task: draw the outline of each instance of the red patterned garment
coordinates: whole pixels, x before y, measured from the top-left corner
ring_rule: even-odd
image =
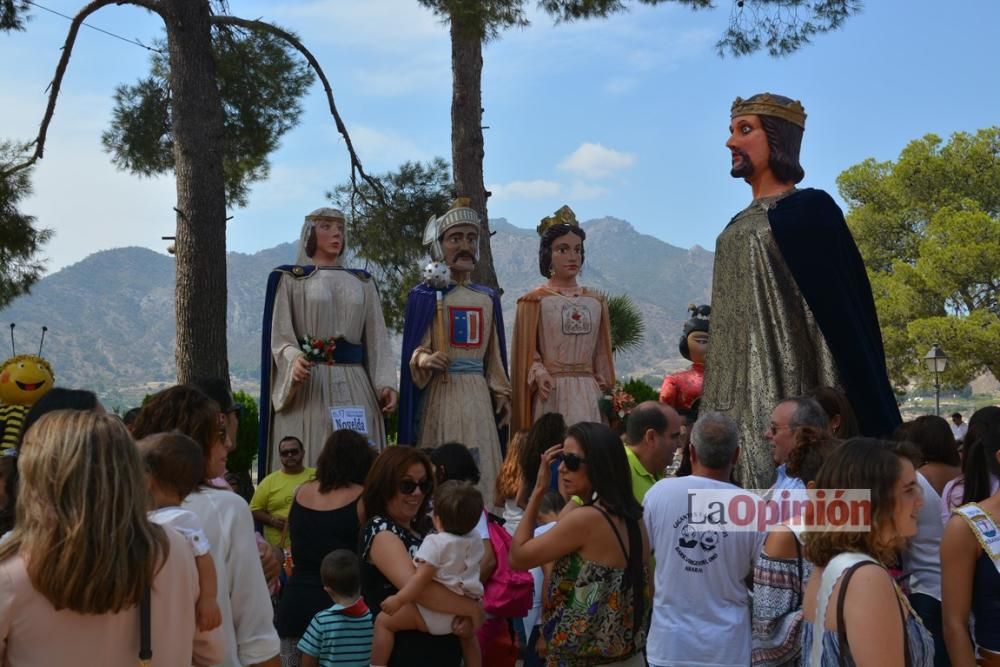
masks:
[[[659,395],[660,401],[682,412],[690,411],[693,403],[702,395],[705,368],[703,364],[693,364],[689,369],[671,374],[665,377]]]

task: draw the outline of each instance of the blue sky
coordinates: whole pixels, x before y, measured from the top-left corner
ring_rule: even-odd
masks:
[[[817,37],[813,44],[788,57],[718,58],[713,46],[728,22],[730,0],[717,0],[717,10],[695,12],[675,6],[644,7],[608,20],[553,26],[550,18],[532,11],[530,28],[508,31],[485,49],[484,88],[487,187],[492,191],[489,213],[526,228],[567,202],[582,220],[610,215],[627,220],[641,231],[683,248],[698,245],[710,249],[729,217],[749,201],[749,186],[728,176],[727,126],[732,98],[769,90],[802,100],[808,114],[802,157],[807,185],[835,192],[838,173],[865,158],[894,159],[908,142],[930,132],[943,136],[998,124],[1000,105],[995,49],[1000,3],[990,1],[872,0],[839,31]],[[414,0],[230,1],[233,14],[274,21],[299,33],[324,66],[352,138],[368,171],[383,172],[405,161],[450,156],[450,50],[446,26]],[[161,236],[173,234],[174,188],[172,178],[140,179],[114,170],[98,141],[108,122],[114,86],[146,74],[146,51],[85,28],[81,30],[49,135],[46,156],[35,171],[35,193],[23,208],[56,234],[44,252],[53,271],[103,249],[135,244],[163,251]],[[248,207],[231,212],[228,249],[249,253],[297,238],[303,214],[326,203],[323,194],[348,176],[348,158],[317,84],[306,101],[301,125],[288,134],[272,159],[272,179],[254,186]],[[34,137],[69,21],[37,9],[26,33],[0,36],[0,137],[22,139]],[[159,34],[158,18],[139,8],[110,6],[92,16],[89,23],[148,43]],[[46,0],[41,4],[73,15],[84,1]]]

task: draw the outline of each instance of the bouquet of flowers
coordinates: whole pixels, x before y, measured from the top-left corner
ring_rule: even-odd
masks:
[[[625,391],[620,383],[604,396],[598,401],[601,413],[608,419],[609,425],[619,433],[624,432],[628,417],[632,410],[636,406],[636,402],[632,395]]]
[[[327,364],[334,364],[333,356],[336,345],[336,339],[332,337],[326,339],[310,336],[305,336],[299,339],[299,344],[300,348],[305,354],[306,360],[311,362]]]

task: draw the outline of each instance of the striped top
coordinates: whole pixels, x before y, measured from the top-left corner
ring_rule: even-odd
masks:
[[[360,597],[355,603],[348,607],[336,604],[316,614],[298,644],[298,649],[303,653],[318,658],[320,667],[368,667],[370,662],[373,633],[373,622],[371,612]]]

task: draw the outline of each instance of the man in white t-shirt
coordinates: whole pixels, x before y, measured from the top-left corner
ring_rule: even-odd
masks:
[[[689,493],[696,490],[733,491],[738,489],[728,481],[739,456],[738,427],[732,419],[719,412],[711,412],[702,416],[694,425],[691,436],[692,476],[662,479],[651,488],[644,499],[644,518],[655,560],[655,594],[646,650],[648,663],[655,667],[744,667],[750,663],[751,637],[751,616],[750,595],[746,582],[764,542],[765,534],[724,529],[708,530],[696,520],[691,522]]]
[[[962,443],[967,433],[968,428],[968,424],[964,422],[961,413],[956,412],[951,415],[952,423],[949,425],[953,434],[956,443]]]

